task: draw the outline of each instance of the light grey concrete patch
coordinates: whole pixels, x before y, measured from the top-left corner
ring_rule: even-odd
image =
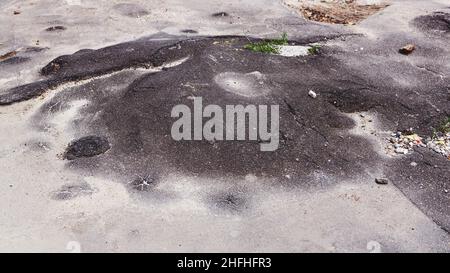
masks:
[[[298,46],[300,45],[293,46],[289,45],[291,46],[279,46],[279,55],[287,57],[294,57],[305,56],[309,54],[309,50],[312,48],[309,46]]]
[[[214,80],[220,87],[229,92],[234,93],[241,96],[250,97],[255,97],[260,96],[266,94],[270,92],[270,90],[265,82],[265,78],[263,74],[257,71],[245,74],[232,72],[228,72],[222,73],[217,75]]]

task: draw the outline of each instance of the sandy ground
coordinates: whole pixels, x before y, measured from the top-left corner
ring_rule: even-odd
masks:
[[[44,96],[0,108],[0,208],[0,251],[69,252],[72,242],[78,242],[83,252],[125,252],[130,251],[245,252],[368,252],[372,251],[393,252],[448,252],[450,248],[450,236],[393,185],[376,185],[373,180],[382,173],[382,166],[374,166],[364,174],[353,179],[336,183],[334,177],[320,171],[311,173],[309,180],[318,186],[311,188],[284,188],[251,174],[229,181],[225,178],[197,177],[175,172],[164,177],[156,192],[145,196],[130,192],[124,184],[109,177],[79,172],[69,167],[61,158],[61,153],[76,134],[68,124],[77,117],[78,112],[87,102],[82,100],[75,101],[70,108],[57,115],[48,114],[49,131],[37,130],[32,118],[42,105],[71,86],[62,86]],[[296,25],[288,24],[299,15],[278,1],[263,0],[241,1],[153,1],[128,1],[136,6],[117,5],[122,1],[20,1],[0,2],[0,53],[36,46],[46,48],[44,51],[23,53],[31,60],[22,64],[0,68],[0,82],[2,90],[41,79],[38,70],[58,56],[70,54],[84,48],[95,49],[155,34],[194,36],[198,34],[182,34],[181,30],[194,29],[201,35],[246,35],[262,37],[274,37],[283,31],[293,32],[298,36],[314,36],[318,30],[324,34],[358,32],[376,40],[380,35],[408,27],[406,23],[418,15],[446,7],[447,1],[391,1],[393,6],[355,26],[338,26]],[[209,193],[231,191],[238,195],[252,193],[240,212],[213,207],[205,200]],[[355,120],[355,127],[347,133],[368,138],[382,155],[382,143],[362,127],[359,112],[348,116]],[[84,189],[76,198],[61,200],[54,198],[63,185],[77,185]],[[384,133],[375,113],[363,113],[374,120],[373,129]],[[121,71],[119,76],[134,79],[145,72]],[[65,25],[66,31],[49,32],[44,29],[56,25]],[[230,12],[231,17],[213,18],[211,12]]]

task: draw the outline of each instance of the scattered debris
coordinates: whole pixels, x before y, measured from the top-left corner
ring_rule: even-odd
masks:
[[[311,89],[308,93],[309,96],[313,98],[317,98],[317,94],[312,90]]]
[[[450,160],[450,133],[446,133],[448,134],[437,137],[431,138],[427,138],[426,143],[427,147],[434,151],[435,152],[447,157],[448,160]]]
[[[415,45],[411,44],[409,44],[405,46],[400,49],[399,48],[399,53],[403,54],[404,55],[408,55],[412,53],[415,49],[416,48]]]
[[[389,183],[388,179],[384,178],[376,178],[375,181],[376,183],[381,185],[385,185]]]
[[[322,1],[321,3],[310,5],[301,4],[300,6],[288,5],[300,11],[306,19],[319,22],[337,24],[353,25],[372,15],[388,6],[388,4],[383,4],[361,5],[355,0],[337,0],[339,1],[328,2]]]
[[[405,155],[412,151],[415,146],[420,146],[425,147],[426,145],[422,142],[422,138],[418,136],[419,135],[413,133],[407,134],[406,135],[401,133],[402,132],[398,132],[396,133],[392,133],[390,138],[387,139],[390,141],[390,145],[388,145],[387,150],[388,154],[393,154],[393,152],[396,154],[401,154]]]
[[[403,134],[400,132],[390,134],[392,136],[386,139],[390,142],[387,148],[387,153],[392,155],[397,154],[403,154],[405,155],[413,151],[413,148],[417,146],[422,147],[426,147],[444,156],[450,161],[450,116],[446,121],[441,124],[434,132],[432,137],[429,137],[425,139],[421,137],[414,133],[410,132]],[[412,161],[411,166],[417,166],[417,163],[413,162]]]
[[[77,158],[84,157],[92,157],[104,153],[110,149],[110,145],[107,139],[103,137],[93,136],[88,136],[81,138],[70,143],[64,154],[64,158],[69,160],[73,160]]]
[[[450,117],[447,117],[446,120],[441,123],[438,128],[435,129],[431,138],[427,138],[426,140],[426,144],[429,148],[438,153],[445,156],[449,161],[450,159]]]

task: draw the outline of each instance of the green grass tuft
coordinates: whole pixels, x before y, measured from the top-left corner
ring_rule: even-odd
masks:
[[[441,125],[435,129],[434,130],[433,134],[433,138],[437,138],[439,134],[443,134],[445,135],[449,133],[450,133],[450,117],[447,117],[447,119],[441,123]]]
[[[308,50],[309,54],[314,55],[315,55],[319,53],[319,49],[321,48],[320,45],[311,45],[311,46]]]
[[[443,122],[442,123],[438,128],[438,131],[445,134],[450,133],[450,117],[447,117],[447,120]]]
[[[273,54],[278,54],[279,52],[279,46],[286,45],[288,45],[288,37],[286,33],[283,33],[281,37],[282,38],[271,40],[263,41],[255,43],[250,43],[244,46],[244,48],[255,52],[259,52]]]

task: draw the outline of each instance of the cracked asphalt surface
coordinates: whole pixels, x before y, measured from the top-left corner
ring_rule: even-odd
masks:
[[[388,156],[383,149],[390,132],[412,130],[423,136],[430,136],[438,124],[450,115],[449,7],[442,1],[405,1],[392,1],[389,7],[355,26],[340,26],[309,22],[277,1],[257,1],[261,5],[248,6],[241,3],[213,1],[207,10],[197,1],[172,1],[167,5],[134,1],[132,5],[113,1],[96,5],[81,3],[66,10],[64,5],[43,1],[29,7],[19,1],[2,2],[3,13],[15,20],[12,10],[33,14],[45,30],[56,22],[68,29],[57,28],[56,37],[46,31],[32,39],[33,31],[24,29],[30,18],[20,19],[0,42],[2,53],[20,48],[15,56],[0,62],[2,88],[0,93],[1,133],[2,207],[8,208],[0,217],[0,250],[65,251],[66,242],[79,241],[84,251],[247,251],[366,252],[368,242],[377,241],[385,252],[448,252],[450,248],[450,162],[427,148],[417,148],[409,155]],[[192,105],[192,96],[202,96],[204,105],[280,105],[280,148],[274,152],[260,152],[259,143],[248,141],[173,141],[170,135],[172,107],[179,104]],[[287,34],[292,45],[321,44],[318,55],[287,57],[254,52],[243,49],[249,41]],[[99,145],[90,138],[89,147],[75,146],[78,154],[89,155],[63,160],[68,144],[87,136],[99,136]],[[96,23],[101,10],[108,10],[108,21],[97,26],[73,21],[74,15],[81,15]],[[399,54],[398,49],[412,42],[418,47],[409,57]],[[78,41],[71,32],[73,27],[91,30]],[[235,90],[224,88],[223,78],[236,82]],[[375,178],[388,177],[389,185],[376,185]],[[107,33],[122,33],[125,27],[129,34],[111,38]],[[44,15],[41,9],[50,3],[53,11]],[[361,125],[358,117],[369,117],[367,124]],[[315,100],[308,95],[309,89],[319,94]],[[197,23],[189,21],[194,14],[201,18]],[[158,28],[143,31],[146,25]]]

